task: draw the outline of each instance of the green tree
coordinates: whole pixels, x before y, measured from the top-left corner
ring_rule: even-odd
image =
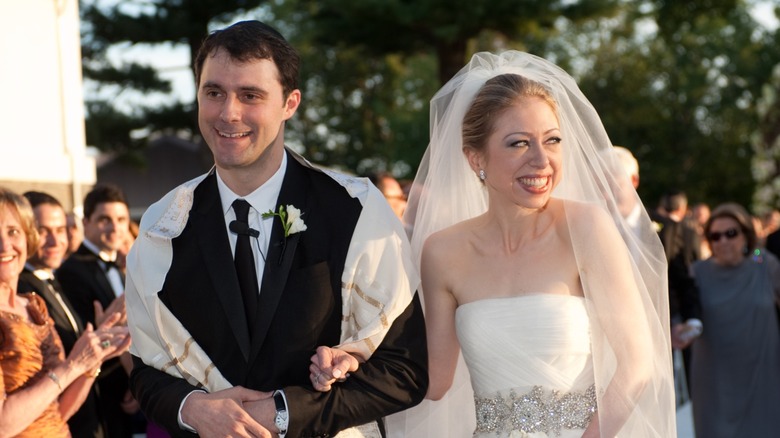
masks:
[[[194,102],[172,102],[160,105],[137,103],[132,110],[118,108],[114,101],[117,94],[137,92],[146,96],[156,93],[164,94],[171,92],[171,82],[161,78],[155,67],[137,62],[127,62],[118,66],[112,64],[107,56],[111,47],[129,48],[140,44],[147,47],[186,45],[193,60],[203,39],[208,32],[210,23],[224,23],[261,5],[264,0],[124,0],[109,6],[81,0],[83,74],[97,89],[86,101],[86,122],[87,142],[103,150],[117,152],[123,157],[141,165],[140,153],[149,139],[160,133],[169,133],[194,139],[197,135]]]
[[[753,208],[756,213],[764,214],[774,209],[780,208],[780,98],[778,98],[778,90],[780,90],[780,63],[775,68],[770,82],[764,86],[761,98],[758,103],[759,127],[752,138],[752,142],[755,152],[753,159],[753,175],[757,183],[757,187],[753,200]]]
[[[629,147],[640,161],[642,178],[640,193],[651,208],[666,190],[677,188],[686,191],[692,200],[713,203],[735,201],[749,206],[754,187],[750,164],[752,154],[750,138],[757,125],[756,101],[780,55],[770,32],[758,25],[750,16],[745,1],[695,1],[657,2],[635,2],[634,8],[627,10],[623,26],[605,36],[595,50],[592,67],[582,78],[581,85],[600,113],[613,142]]]
[[[361,173],[370,170],[391,170],[398,178],[412,177],[428,141],[428,102],[438,88],[461,68],[474,51],[513,47],[529,49],[544,46],[544,41],[556,34],[559,20],[578,22],[614,14],[619,3],[613,0],[588,1],[498,0],[487,3],[461,1],[423,0],[366,0],[358,2],[343,0],[288,0],[273,4],[274,22],[285,30],[302,53],[304,61],[304,108],[292,124],[299,146],[316,161]]]

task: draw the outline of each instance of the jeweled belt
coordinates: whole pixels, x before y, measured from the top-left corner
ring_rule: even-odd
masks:
[[[585,429],[588,425],[597,408],[595,385],[592,385],[584,391],[562,393],[556,390],[545,390],[540,386],[535,386],[527,393],[518,396],[514,390],[510,391],[508,396],[499,394],[492,398],[475,397],[477,421],[477,427],[475,433],[492,433],[501,434],[513,431],[522,431],[528,433],[543,432],[547,434],[559,436],[562,429]]]

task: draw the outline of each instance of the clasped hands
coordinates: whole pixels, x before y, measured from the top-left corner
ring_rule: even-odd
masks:
[[[274,438],[278,431],[274,425],[275,407],[271,392],[257,391],[237,386],[212,393],[198,392],[192,393],[187,399],[182,410],[182,420],[194,428],[201,437],[224,436]],[[350,373],[358,369],[360,362],[356,357],[342,350],[321,346],[311,358],[310,371],[310,379],[315,390],[325,392],[330,390],[333,384],[347,379]]]
[[[310,379],[314,388],[319,391],[324,392],[330,391],[333,384],[344,381],[349,377],[349,373],[357,371],[360,361],[356,357],[349,353],[341,350],[329,347],[321,346],[311,358],[310,371]]]

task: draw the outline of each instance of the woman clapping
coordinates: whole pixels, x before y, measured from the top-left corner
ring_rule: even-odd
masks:
[[[0,383],[0,436],[70,437],[66,421],[83,403],[104,359],[119,355],[129,347],[130,339],[126,327],[114,327],[121,317],[119,313],[112,315],[95,331],[89,324],[67,357],[42,298],[35,294],[17,293],[18,279],[29,253],[37,248],[38,236],[31,207],[23,197],[7,189],[0,188]]]

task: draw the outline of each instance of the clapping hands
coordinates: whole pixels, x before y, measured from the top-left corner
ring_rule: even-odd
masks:
[[[110,316],[115,313],[119,313],[121,318],[113,325],[122,326],[127,326],[127,317],[125,301],[125,295],[121,295],[114,299],[106,309],[103,308],[99,300],[95,300],[93,303],[96,325],[100,326]]]
[[[83,373],[99,367],[102,362],[110,358],[116,357],[128,350],[130,343],[129,331],[126,326],[117,325],[122,318],[122,314],[116,312],[109,315],[96,331],[89,322],[85,330],[75,343],[67,359],[71,366]]]
[[[322,346],[320,346],[311,358],[310,373],[310,379],[314,388],[319,391],[324,392],[330,391],[332,385],[337,382],[341,382],[345,380],[349,377],[349,373],[357,370],[359,366],[359,362],[357,358],[349,353],[338,349]]]

